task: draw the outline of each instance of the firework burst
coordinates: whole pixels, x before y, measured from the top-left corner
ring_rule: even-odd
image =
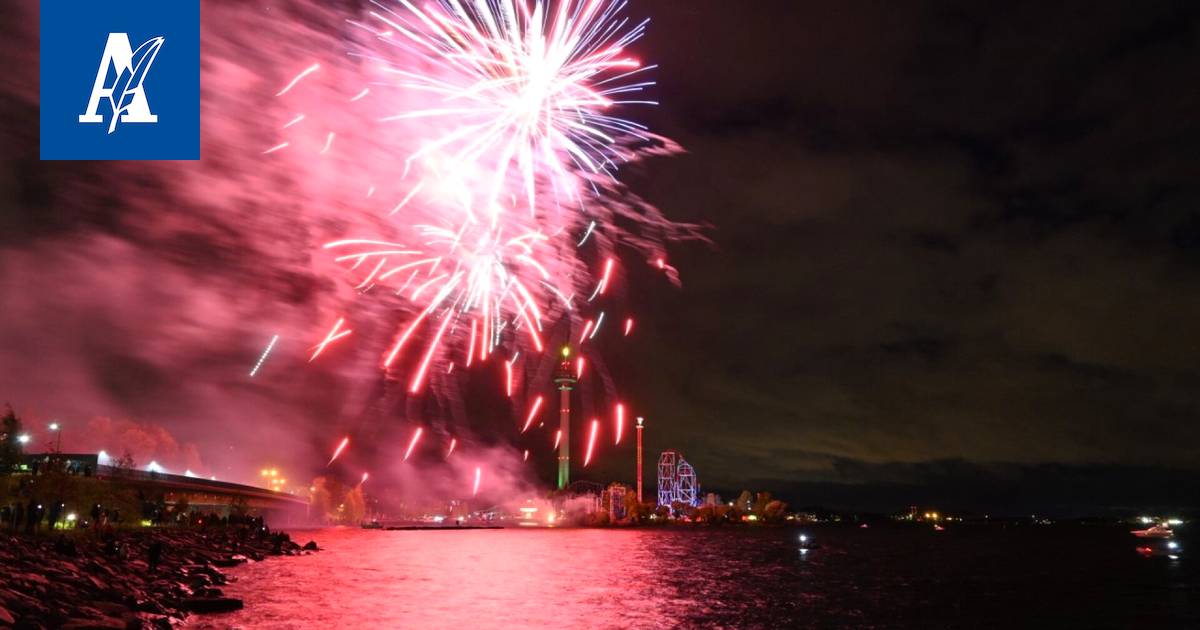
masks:
[[[622,185],[617,178],[620,166],[648,156],[675,153],[679,147],[625,116],[636,105],[655,104],[645,95],[655,66],[642,63],[628,49],[645,34],[647,22],[627,19],[625,0],[373,0],[361,18],[348,21],[355,33],[350,84],[335,75],[347,65],[334,61],[298,65],[275,96],[294,106],[277,126],[285,135],[262,152],[278,163],[342,165],[364,211],[336,231],[324,248],[349,275],[355,294],[393,292],[405,313],[379,362],[386,372],[405,381],[410,394],[420,394],[430,382],[451,383],[456,366],[466,370],[497,355],[505,362],[503,389],[516,408],[528,411],[520,430],[527,432],[544,402],[539,395],[530,407],[517,389],[527,386],[521,353],[541,354],[548,342],[563,340],[556,323],[567,318],[582,344],[597,338],[606,317],[601,307],[625,268],[618,245],[677,280],[673,268],[666,264],[665,241],[702,237],[696,226],[673,223]],[[310,361],[350,334],[354,313],[338,319],[312,351]],[[299,110],[307,90],[338,85],[333,107]],[[581,379],[587,362],[581,355],[573,367]],[[421,435],[417,429],[404,456],[408,459]],[[624,335],[631,333],[632,317],[625,322]]]
[[[541,177],[549,177],[554,191],[577,202],[580,172],[612,176],[618,164],[634,157],[622,144],[627,137],[649,141],[645,126],[611,114],[616,105],[652,102],[636,96],[653,83],[641,77],[654,66],[645,66],[625,51],[645,33],[646,21],[630,27],[621,12],[626,3],[607,0],[560,0],[556,2],[504,0],[479,1],[441,0],[418,7],[407,0],[399,0],[399,11],[377,1],[365,28],[396,47],[424,56],[437,72],[417,72],[402,64],[387,67],[399,86],[430,96],[430,106],[386,115],[385,121],[418,119],[444,122],[445,131],[433,137],[408,159],[411,164],[429,156],[447,155],[458,165],[480,168],[490,174],[479,201],[495,222],[503,198],[514,186],[523,193],[531,212],[538,208],[536,191]]]

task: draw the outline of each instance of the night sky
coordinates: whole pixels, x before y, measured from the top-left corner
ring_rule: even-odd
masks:
[[[1200,7],[1187,3],[744,2],[633,0],[630,12],[654,20],[638,51],[659,64],[659,108],[641,116],[657,131],[678,141],[687,153],[640,164],[627,175],[635,189],[675,220],[704,224],[710,240],[669,246],[683,286],[675,288],[650,271],[630,270],[622,290],[638,318],[638,344],[606,348],[614,382],[647,423],[647,449],[679,448],[697,468],[702,485],[726,493],[748,488],[772,490],[793,502],[884,510],[925,502],[983,511],[1076,513],[1157,505],[1193,507],[1199,494],[1200,218],[1198,214]],[[0,184],[0,396],[32,418],[59,417],[139,436],[148,450],[221,473],[228,430],[292,451],[293,461],[311,461],[327,449],[333,416],[364,405],[334,373],[282,379],[269,391],[237,383],[266,340],[245,321],[315,320],[321,284],[302,263],[309,255],[262,255],[242,232],[260,201],[199,202],[175,185],[195,173],[214,178],[237,169],[206,105],[204,161],[138,171],[126,165],[42,163],[37,160],[36,2],[0,8],[4,23],[19,29],[0,52],[9,71],[0,77],[3,167]],[[306,240],[282,210],[268,220],[272,238]],[[624,452],[602,459],[596,477],[631,477]],[[213,15],[234,10],[229,3],[205,2],[205,39],[222,28]],[[267,93],[287,71],[238,84]],[[302,261],[277,273],[261,274],[263,259]],[[262,186],[239,175],[231,186]]]

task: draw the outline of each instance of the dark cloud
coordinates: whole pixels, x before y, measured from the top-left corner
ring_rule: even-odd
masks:
[[[714,487],[740,487],[748,474],[793,481],[880,482],[879,476],[836,464],[851,461],[886,471],[951,459],[986,465],[1142,466],[1139,483],[1170,469],[1194,470],[1195,413],[1200,399],[1188,390],[1195,377],[1199,280],[1192,252],[1197,192],[1194,177],[1197,91],[1186,80],[1197,59],[1196,10],[1178,3],[1114,4],[1082,10],[1028,2],[974,8],[948,3],[842,3],[757,3],[746,12],[704,2],[655,4],[659,38],[651,44],[663,63],[664,106],[658,117],[692,153],[655,164],[642,185],[670,214],[713,223],[717,251],[679,251],[685,290],[662,297],[663,287],[644,287],[644,300],[665,302],[653,313],[671,323],[628,366],[655,365],[657,395],[644,386],[638,394],[654,401],[655,445],[681,447]],[[1136,487],[1130,476],[1096,475],[1123,488]]]

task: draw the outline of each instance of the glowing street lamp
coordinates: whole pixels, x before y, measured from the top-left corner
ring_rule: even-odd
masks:
[[[55,452],[61,452],[62,427],[58,422],[51,422],[48,426],[49,430],[54,432],[57,434],[56,439],[56,443]]]

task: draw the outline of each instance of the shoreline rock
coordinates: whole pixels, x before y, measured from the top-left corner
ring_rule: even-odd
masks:
[[[52,628],[122,628],[171,628],[192,613],[226,612],[244,607],[241,600],[224,596],[223,587],[229,580],[221,570],[274,555],[305,555],[318,550],[312,542],[302,548],[283,533],[271,533],[264,528],[233,526],[200,529],[182,528],[151,528],[96,534],[87,530],[22,536],[0,531],[0,625],[23,629]]]

